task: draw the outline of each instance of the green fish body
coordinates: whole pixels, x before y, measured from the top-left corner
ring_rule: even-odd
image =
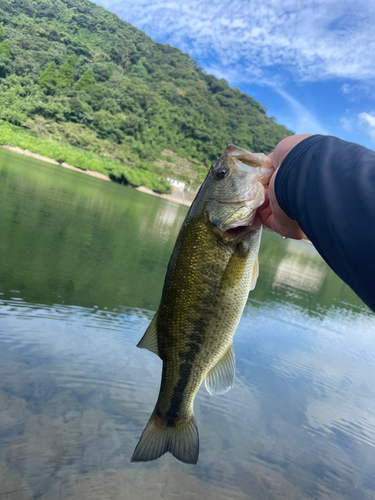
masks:
[[[160,306],[144,336],[138,345],[159,355],[163,362],[161,386],[156,406],[133,454],[132,462],[154,460],[169,451],[181,462],[194,464],[198,461],[199,445],[198,429],[193,414],[193,401],[203,379],[209,394],[222,394],[233,386],[235,374],[235,363],[232,340],[250,291],[255,285],[258,274],[257,256],[259,248],[262,226],[254,217],[256,208],[264,202],[263,185],[273,173],[272,161],[263,155],[255,155],[234,146],[229,146],[223,156],[213,164],[208,175],[190,209],[179,233],[167,270]],[[258,173],[254,180],[250,173]]]

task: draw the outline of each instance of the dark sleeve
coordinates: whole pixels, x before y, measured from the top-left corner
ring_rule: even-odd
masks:
[[[276,177],[275,186],[276,197],[280,206],[289,217],[296,220],[301,228],[327,263],[341,279],[351,287],[370,309],[375,312],[375,152],[358,145],[329,136],[314,135],[299,143],[287,156],[280,167]]]

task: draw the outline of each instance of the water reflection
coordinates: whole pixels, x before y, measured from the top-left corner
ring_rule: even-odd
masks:
[[[155,217],[155,221],[153,226],[155,234],[157,238],[162,238],[165,243],[169,241],[174,229],[177,218],[179,223],[181,222],[181,215],[180,207],[176,203],[170,202],[164,203],[166,204],[160,205]]]
[[[152,312],[127,307],[115,312],[60,305],[52,306],[32,304],[19,300],[3,300],[1,305],[0,398],[0,461],[2,473],[9,483],[18,479],[26,498],[101,498],[106,488],[110,498],[121,498],[121,488],[145,498],[163,498],[167,486],[168,496],[185,498],[188,490],[193,499],[204,492],[205,498],[321,498],[325,490],[327,498],[372,498],[362,494],[365,483],[371,482],[374,452],[374,386],[369,383],[375,371],[374,362],[368,359],[365,367],[358,351],[364,346],[355,342],[357,349],[343,349],[341,328],[326,330],[319,317],[309,324],[310,334],[300,335],[306,316],[302,309],[292,306],[288,313],[295,318],[292,327],[285,319],[285,308],[281,306],[253,308],[250,300],[236,336],[237,378],[235,388],[223,397],[211,397],[203,388],[198,393],[195,410],[201,433],[201,452],[198,466],[190,468],[178,463],[170,455],[149,464],[131,465],[129,459],[157,395],[161,363],[157,357],[134,347],[151,318]],[[374,319],[366,316],[363,323],[351,313],[345,320],[345,328],[355,336],[364,324],[374,332]],[[187,490],[178,490],[178,485],[185,485]]]
[[[79,173],[56,169],[22,157],[17,163],[9,163],[9,153],[2,159],[0,150],[0,198],[2,238],[0,238],[0,292],[12,288],[22,291],[24,298],[32,302],[48,303],[61,302],[89,307],[95,305],[111,309],[123,304],[155,309],[159,301],[161,290],[160,283],[164,279],[165,263],[169,257],[175,236],[186,213],[186,208],[133,190],[109,183],[104,183]]]
[[[327,265],[323,261],[317,254],[312,253],[308,253],[306,248],[307,242],[302,248],[301,243],[298,248],[294,242],[287,242],[287,254],[278,265],[272,285],[272,287],[278,288],[289,288],[293,290],[302,290],[306,292],[316,292],[320,290],[328,271]]]
[[[334,276],[309,244],[284,241],[269,232],[264,234],[260,259],[260,279],[250,296],[234,340],[237,365],[235,388],[225,395],[212,397],[201,387],[196,399],[195,412],[200,432],[201,450],[198,465],[191,467],[178,463],[169,455],[147,464],[130,464],[130,457],[153,407],[159,390],[161,362],[154,354],[135,348],[158,304],[166,266],[177,232],[186,212],[185,208],[82,175],[34,164],[32,169],[21,163],[0,167],[0,224],[3,230],[0,242],[0,497],[9,500],[48,500],[159,499],[182,498],[276,500],[375,500],[373,466],[375,459],[375,319],[348,288]]]

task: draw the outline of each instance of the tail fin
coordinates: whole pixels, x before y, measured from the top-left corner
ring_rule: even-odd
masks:
[[[149,422],[144,430],[132,456],[131,462],[142,462],[154,460],[158,458],[167,452],[169,452],[178,460],[183,463],[192,464],[196,464],[198,460],[199,450],[199,438],[197,425],[193,415],[187,423],[183,424],[178,424],[174,427],[161,426],[156,424],[156,417],[154,412],[150,418]]]

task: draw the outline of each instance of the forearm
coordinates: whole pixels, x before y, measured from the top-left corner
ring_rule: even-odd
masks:
[[[328,264],[359,296],[371,309],[375,312],[375,153],[361,146],[327,136],[311,136],[301,142],[291,150],[282,163],[277,173],[274,186],[276,198],[281,208],[290,218],[295,220]]]

